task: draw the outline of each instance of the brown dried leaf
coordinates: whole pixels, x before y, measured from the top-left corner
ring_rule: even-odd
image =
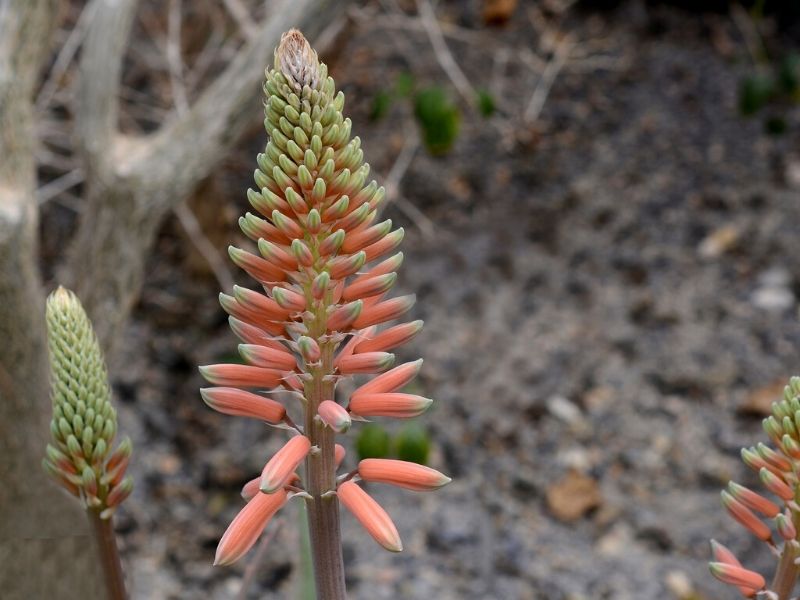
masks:
[[[546,498],[549,509],[557,519],[566,522],[570,522],[578,520],[588,512],[602,504],[602,498],[598,484],[593,478],[573,470],[567,473],[562,479],[548,487],[546,491]]]

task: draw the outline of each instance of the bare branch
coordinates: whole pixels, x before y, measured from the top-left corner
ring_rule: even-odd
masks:
[[[222,290],[229,290],[233,288],[234,282],[227,265],[216,248],[206,236],[200,224],[192,211],[186,203],[181,203],[173,209],[188,238],[208,264]]]
[[[41,205],[56,197],[74,186],[79,184],[85,179],[81,169],[74,169],[40,187],[36,191],[37,203]]]
[[[181,0],[170,0],[168,20],[168,34],[166,48],[166,53],[170,71],[170,79],[175,107],[179,115],[185,114],[188,110],[189,106],[187,94],[184,82],[183,65],[181,54],[181,10],[182,4]]]
[[[524,120],[528,123],[532,123],[536,121],[541,113],[552,86],[558,74],[567,62],[571,50],[573,46],[573,40],[570,35],[566,35],[561,38],[537,83],[524,114]]]
[[[45,82],[38,95],[36,102],[36,110],[44,110],[53,98],[62,77],[69,67],[77,51],[84,39],[96,5],[93,1],[84,8],[77,22],[62,46]]]
[[[150,151],[134,170],[143,177],[146,173],[147,184],[163,189],[185,189],[201,179],[208,169],[235,140],[247,124],[253,122],[252,106],[260,92],[257,82],[263,75],[263,71],[282,32],[294,24],[308,22],[307,14],[316,14],[311,25],[317,27],[316,33],[331,21],[330,15],[337,13],[336,1],[321,4],[315,0],[283,0],[276,8],[272,17],[260,26],[258,35],[243,47],[221,75],[205,90],[185,115],[169,123],[150,140]],[[181,198],[171,194],[166,194],[167,209],[180,202]]]
[[[238,26],[247,40],[253,41],[258,34],[258,29],[252,19],[246,6],[242,4],[241,0],[222,0],[227,10],[236,22]]]
[[[77,92],[76,123],[78,135],[88,166],[103,173],[111,169],[110,149],[117,129],[118,97],[123,59],[129,32],[138,2],[134,0],[93,0],[93,14],[89,24],[80,61],[80,74]]]
[[[478,95],[456,62],[446,43],[432,7],[429,0],[417,0],[416,2],[419,14],[432,46],[437,60],[442,68],[451,80],[468,105],[474,106]]]

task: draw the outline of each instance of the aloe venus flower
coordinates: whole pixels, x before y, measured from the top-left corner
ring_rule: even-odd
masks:
[[[375,181],[367,182],[368,171],[358,137],[351,138],[351,121],[343,116],[344,96],[302,34],[295,29],[284,34],[275,53],[274,68],[265,73],[265,125],[269,138],[265,151],[257,156],[256,188],[246,192],[254,211],[239,219],[240,228],[254,243],[258,253],[231,247],[231,260],[258,281],[258,291],[239,287],[219,297],[235,334],[241,339],[240,353],[246,364],[220,364],[201,367],[201,373],[214,386],[201,391],[209,407],[227,414],[249,417],[290,430],[292,438],[266,463],[261,476],[248,482],[242,492],[248,503],[223,536],[216,555],[216,564],[228,564],[245,554],[278,509],[293,496],[306,500],[318,597],[332,600],[345,597],[339,518],[339,499],[382,546],[397,552],[403,546],[388,514],[360,488],[358,480],[367,478],[416,490],[436,489],[450,480],[435,470],[408,464],[366,463],[364,478],[357,469],[336,477],[345,452],[335,439],[355,422],[371,416],[414,417],[428,409],[431,399],[398,391],[419,373],[421,360],[392,367],[396,359],[390,351],[413,338],[421,330],[421,320],[392,326],[384,325],[405,315],[414,304],[414,296],[386,297],[395,282],[404,255],[396,251],[403,237],[403,228],[393,229],[391,220],[376,222],[384,191]],[[337,384],[342,378],[378,375],[362,384],[347,401],[336,397]],[[300,402],[290,408],[263,394],[282,389]],[[303,412],[296,425],[286,410]],[[295,470],[304,463],[302,478]]]
[[[112,451],[117,428],[116,412],[111,403],[111,395],[104,359],[91,324],[78,298],[70,291],[60,287],[47,299],[46,317],[51,369],[53,414],[50,427],[52,442],[47,445],[42,467],[62,487],[80,499],[88,511],[100,549],[100,556],[110,599],[125,598],[124,583],[111,521],[113,513],[133,489],[132,477],[125,475],[132,449],[130,440],[126,438]]]
[[[730,550],[715,541],[711,542],[714,561],[709,564],[712,575],[724,582],[736,587],[745,598],[763,597],[772,600],[790,600],[800,571],[800,539],[797,534],[800,521],[800,482],[797,475],[800,470],[800,377],[792,377],[781,401],[773,403],[770,417],[763,420],[763,427],[776,449],[761,443],[754,447],[741,449],[742,461],[758,474],[762,484],[774,499],[769,499],[750,489],[734,482],[729,482],[727,489],[721,492],[723,506],[732,518],[754,536],[766,543],[780,559],[772,581],[768,586],[765,577],[743,567]]]

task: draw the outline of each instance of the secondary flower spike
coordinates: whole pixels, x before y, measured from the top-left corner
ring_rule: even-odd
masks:
[[[249,501],[221,541],[216,564],[229,564],[246,552],[276,509],[272,503],[268,511],[263,496],[303,498],[307,504],[312,553],[318,597],[333,600],[345,599],[338,505],[340,499],[385,548],[400,551],[399,535],[386,514],[351,479],[359,474],[354,471],[336,476],[346,453],[336,441],[361,417],[413,417],[425,411],[433,400],[401,391],[419,372],[421,361],[408,362],[392,369],[395,357],[392,351],[417,336],[423,322],[391,323],[413,309],[414,295],[389,297],[404,257],[397,250],[405,232],[387,219],[378,219],[385,190],[369,178],[360,139],[351,135],[351,120],[343,115],[345,98],[299,30],[284,33],[265,81],[265,127],[269,138],[263,153],[256,157],[255,186],[246,193],[253,210],[238,221],[243,232],[253,243],[250,248],[229,248],[231,260],[258,281],[251,289],[238,286],[219,297],[240,344],[239,351],[246,364],[215,364],[200,369],[212,386],[201,391],[206,404],[222,413],[254,418],[292,431],[293,437],[266,465],[261,477],[246,484],[241,494]],[[363,476],[413,489],[435,489],[450,479],[427,467],[368,468]],[[337,383],[352,376],[362,380],[352,398],[337,397]],[[294,474],[301,461],[306,462],[300,477]],[[288,415],[302,414],[296,424]]]
[[[745,569],[728,548],[712,540],[712,553],[715,560],[709,564],[712,576],[739,589],[742,595],[749,598],[762,597],[771,600],[788,600],[792,598],[799,572],[797,566],[800,555],[800,542],[797,525],[800,521],[800,507],[797,501],[800,496],[800,485],[797,474],[800,470],[800,429],[800,378],[794,376],[785,388],[783,399],[772,404],[772,415],[763,421],[763,428],[774,444],[775,449],[761,443],[754,447],[742,449],[741,454],[744,463],[756,472],[771,498],[767,498],[735,482],[729,482],[727,489],[721,492],[722,503],[730,516],[751,533],[768,545],[773,553],[780,558],[771,583],[759,573]]]
[[[111,403],[111,394],[104,359],[90,321],[77,297],[70,291],[60,286],[47,300],[46,317],[51,370],[53,414],[50,427],[52,440],[47,446],[43,466],[46,472],[65,489],[82,500],[86,507],[97,512],[102,519],[108,519],[123,500],[131,493],[133,486],[132,478],[125,475],[132,449],[130,440],[126,438],[112,451],[117,429],[116,411]]]

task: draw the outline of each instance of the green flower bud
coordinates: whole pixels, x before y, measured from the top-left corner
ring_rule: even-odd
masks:
[[[109,383],[102,353],[88,317],[76,296],[65,288],[59,288],[48,297],[46,313],[52,382],[53,419],[50,424],[54,445],[48,445],[46,450],[45,469],[58,483],[75,495],[80,490],[87,507],[102,509],[109,490],[101,481],[116,432],[116,414],[111,404]]]

